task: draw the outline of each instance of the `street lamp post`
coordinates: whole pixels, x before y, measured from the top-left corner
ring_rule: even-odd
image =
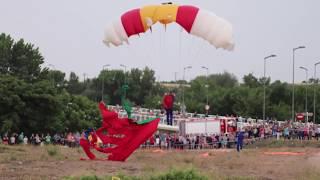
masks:
[[[209,85],[208,84],[208,80],[209,68],[204,66],[201,67],[201,68],[206,70],[206,86],[205,84],[206,90],[206,108],[209,104],[208,103],[208,89]],[[210,109],[206,109],[207,114],[208,116],[208,110]]]
[[[293,78],[292,85],[292,121],[296,120],[295,119],[295,104],[294,106],[295,100],[295,51],[299,49],[303,49],[307,47],[303,46],[300,46],[298,47],[293,49],[293,73],[292,80]]]
[[[87,75],[86,73],[83,73],[83,78],[84,78],[83,82],[86,83],[86,79]]]
[[[273,58],[277,56],[273,54],[273,55],[268,56],[264,58],[264,88],[263,103],[263,120],[265,120],[266,103],[266,63],[269,58]]]
[[[174,75],[175,79],[175,83],[177,83],[177,78],[178,72],[174,72],[175,77]]]
[[[105,69],[105,67],[109,67],[111,65],[109,64],[105,64],[107,65],[103,65],[102,71],[101,76],[102,74],[102,84],[101,97],[101,101],[104,101],[104,74],[103,73]]]
[[[206,70],[206,86],[205,84],[206,92],[206,103],[205,108],[206,112],[206,116],[208,116],[209,112],[207,111],[209,111],[208,96],[208,89],[209,85],[208,84],[208,80],[209,68],[204,66],[201,67],[201,68]],[[207,117],[205,120],[205,134],[207,134]]]
[[[307,124],[308,120],[308,116],[307,101],[307,96],[308,82],[308,69],[304,67],[301,66],[300,69],[304,70],[306,73],[306,78],[305,82],[306,86],[306,92],[305,107],[306,121]]]
[[[314,68],[314,101],[313,99],[314,105],[314,110],[313,119],[313,123],[315,123],[316,119],[316,87],[317,81],[316,83],[317,79],[316,81],[317,77],[316,79],[316,72],[317,74],[316,69],[318,64],[319,66],[320,62],[317,63],[315,63]]]
[[[183,100],[182,104],[183,108],[182,109],[182,114],[185,115],[185,111],[186,109],[184,97],[185,95],[184,88],[184,84],[183,87],[183,93],[182,102]],[[188,67],[184,67],[183,74],[183,81],[185,81],[185,72],[187,69],[191,69],[193,67],[191,66],[186,66]]]

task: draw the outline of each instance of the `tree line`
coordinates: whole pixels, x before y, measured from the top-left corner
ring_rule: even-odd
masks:
[[[270,78],[258,78],[251,74],[245,75],[240,82],[233,74],[226,72],[219,74],[212,74],[207,77],[199,76],[189,82],[184,81],[168,82],[176,85],[169,88],[156,81],[154,71],[147,67],[143,69],[132,69],[126,72],[119,70],[102,70],[97,77],[80,81],[78,76],[72,71],[67,77],[64,72],[43,67],[44,59],[38,48],[22,39],[15,41],[9,35],[2,33],[0,39],[0,132],[18,132],[22,131],[26,133],[39,132],[54,132],[77,131],[90,127],[99,127],[101,120],[96,103],[103,99],[108,104],[114,105],[121,104],[121,86],[128,83],[127,98],[134,105],[150,108],[161,108],[162,97],[165,92],[172,91],[176,93],[175,109],[179,110],[182,103],[182,94],[184,94],[186,107],[188,112],[206,113],[205,107],[207,98],[210,106],[209,114],[230,115],[257,118],[262,118],[263,94],[263,85],[266,84],[266,117],[271,119],[286,120],[291,119],[291,111],[292,85],[285,82],[277,81],[271,82]],[[295,112],[305,112],[305,84],[296,85],[295,98]],[[317,100],[320,104],[320,87],[311,85],[316,80],[310,79],[308,87],[308,111],[313,113],[313,91],[315,87]],[[316,108],[318,115],[320,110]],[[318,117],[316,122],[320,121]]]

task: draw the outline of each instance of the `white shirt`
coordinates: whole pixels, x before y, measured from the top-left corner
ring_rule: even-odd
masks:
[[[28,138],[26,137],[25,136],[23,140],[24,144],[28,144]]]
[[[10,139],[11,144],[14,144],[15,142],[15,137],[13,135]]]

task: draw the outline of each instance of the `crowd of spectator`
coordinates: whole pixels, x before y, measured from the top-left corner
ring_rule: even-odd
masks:
[[[287,122],[281,124],[274,122],[270,123],[266,123],[250,125],[243,127],[242,129],[238,128],[238,132],[234,132],[223,134],[213,134],[209,135],[203,134],[191,134],[183,136],[178,134],[158,133],[153,136],[144,143],[142,147],[147,148],[158,147],[164,149],[196,149],[229,148],[234,148],[237,142],[237,135],[240,130],[244,133],[244,145],[252,144],[256,141],[272,138],[279,140],[319,140],[320,134],[320,126],[315,124],[305,124],[301,123],[295,124],[291,124]]]
[[[320,126],[316,124],[308,123],[309,124],[301,123],[294,123],[294,124],[287,122],[285,122],[280,124],[278,123],[272,123],[253,126],[246,127],[244,128],[245,132],[245,135],[248,139],[253,138],[258,138],[256,137],[264,138],[264,136],[270,136],[274,137],[279,140],[281,138],[295,140],[293,139],[306,140],[319,139],[320,135]]]
[[[22,144],[26,145],[28,144],[38,146],[42,146],[46,144],[62,145],[71,147],[75,147],[79,146],[80,137],[80,133],[76,132],[77,133],[70,133],[72,132],[66,133],[57,133],[52,136],[48,133],[46,135],[42,134],[41,135],[37,134],[31,134],[29,137],[22,132],[20,134],[16,133],[12,133],[10,137],[6,132],[2,137],[0,133],[0,144],[13,145]]]
[[[192,134],[184,136],[178,134],[158,133],[157,133],[149,139],[143,144],[142,148],[150,148],[155,147],[163,149],[201,149],[224,148],[229,148],[234,147],[236,140],[236,138],[233,133],[231,134],[220,135],[216,135]]]
[[[157,132],[142,145],[141,148],[150,148],[173,149],[202,149],[225,148],[234,148],[237,141],[237,132],[233,132],[226,134],[193,134],[183,135],[176,133],[171,133]],[[300,123],[292,125],[291,123],[263,123],[259,124],[248,125],[240,128],[244,135],[244,144],[251,144],[258,140],[261,140],[269,138],[274,138],[278,140],[319,140],[320,134],[320,125],[308,124],[308,125]],[[0,133],[0,144],[14,145],[19,144],[41,146],[47,144],[61,145],[71,147],[78,147],[81,136],[80,132],[72,133],[57,133],[53,135],[47,134],[31,134],[29,137],[22,132],[21,134],[13,133],[9,136],[7,132],[1,136]],[[237,131],[241,131],[239,127]]]

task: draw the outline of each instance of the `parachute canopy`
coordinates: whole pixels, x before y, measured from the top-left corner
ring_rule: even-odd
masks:
[[[217,48],[222,48],[228,50],[232,50],[234,46],[232,31],[232,25],[225,20],[208,11],[200,9],[194,6],[186,5],[179,6],[174,4],[169,3],[167,4],[146,6],[139,9],[134,9],[123,14],[119,20],[114,22],[108,26],[105,32],[105,37],[103,41],[108,47],[111,43],[115,46],[119,46],[123,44],[123,42],[128,42],[128,38],[131,36],[146,32],[148,30],[157,22],[161,23],[165,25],[175,22],[185,29],[189,33],[204,39]]]

